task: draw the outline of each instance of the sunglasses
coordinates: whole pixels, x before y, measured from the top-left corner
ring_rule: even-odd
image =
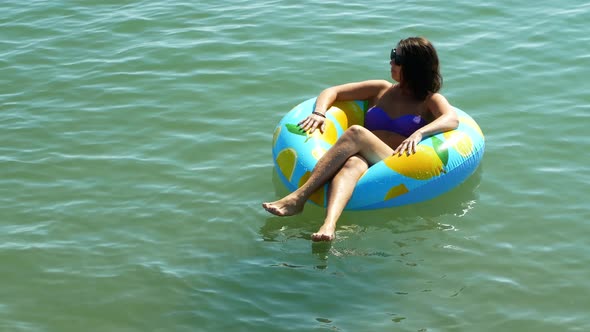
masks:
[[[403,60],[402,56],[397,54],[396,52],[396,48],[392,48],[390,55],[390,60],[395,62],[394,63],[398,66],[402,64],[402,60]]]

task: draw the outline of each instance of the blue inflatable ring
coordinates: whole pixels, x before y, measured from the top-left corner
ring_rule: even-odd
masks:
[[[455,108],[459,118],[459,125],[457,129],[431,136],[421,141],[417,147],[417,152],[411,155],[391,156],[371,166],[359,180],[345,210],[363,210],[385,208],[421,202],[434,198],[458,186],[474,172],[482,159],[484,151],[484,135],[477,123],[467,113]],[[317,161],[352,124],[363,124],[367,105],[365,101],[336,102],[326,113],[326,127],[323,134],[317,130],[312,134],[303,131],[296,125],[314,110],[316,98],[311,98],[296,106],[284,116],[275,129],[272,146],[273,158],[279,177],[289,191],[293,191],[307,181]],[[314,193],[309,200],[321,206],[325,206],[327,187],[325,186]]]

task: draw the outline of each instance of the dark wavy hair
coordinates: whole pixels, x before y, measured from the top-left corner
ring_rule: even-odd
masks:
[[[424,100],[429,94],[438,92],[442,88],[443,79],[440,73],[439,66],[439,59],[435,48],[426,38],[420,37],[410,37],[399,41],[398,45],[400,48],[402,59],[401,74],[403,79],[401,84],[402,88],[407,88],[420,100]]]

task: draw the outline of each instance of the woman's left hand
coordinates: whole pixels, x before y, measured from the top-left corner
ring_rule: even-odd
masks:
[[[418,131],[415,131],[414,133],[407,138],[394,150],[393,155],[398,154],[400,157],[405,151],[408,156],[415,153],[416,153],[417,146],[423,138],[422,134]]]
[[[307,117],[303,120],[298,123],[299,127],[303,130],[307,132],[312,133],[318,128],[323,135],[325,128],[325,120],[326,120],[325,116],[321,116],[313,113]]]

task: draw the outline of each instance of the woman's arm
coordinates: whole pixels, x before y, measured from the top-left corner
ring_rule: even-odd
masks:
[[[422,135],[424,137],[447,131],[456,129],[458,127],[459,123],[457,114],[444,96],[438,93],[429,97],[426,101],[426,106],[434,116],[435,120],[418,130]]]
[[[405,140],[394,150],[394,154],[398,154],[400,155],[405,152],[409,155],[415,153],[418,143],[425,137],[433,135],[438,133],[456,129],[459,124],[458,117],[456,113],[445,97],[437,93],[428,97],[425,101],[427,109],[432,113],[435,118],[432,122],[417,130]]]
[[[321,92],[316,101],[314,112],[305,119],[299,123],[300,127],[304,130],[313,133],[318,127],[323,134],[325,126],[325,114],[335,101],[364,100],[371,99],[381,94],[385,90],[393,86],[390,82],[383,80],[369,80],[365,81],[345,84],[331,87],[326,89]]]
[[[369,80],[366,81],[351,83],[330,87],[322,91],[318,97],[316,102],[315,111],[324,114],[334,102],[338,101],[361,100],[365,100],[373,98],[380,94],[385,89],[387,89],[393,85],[389,82],[384,80]]]

